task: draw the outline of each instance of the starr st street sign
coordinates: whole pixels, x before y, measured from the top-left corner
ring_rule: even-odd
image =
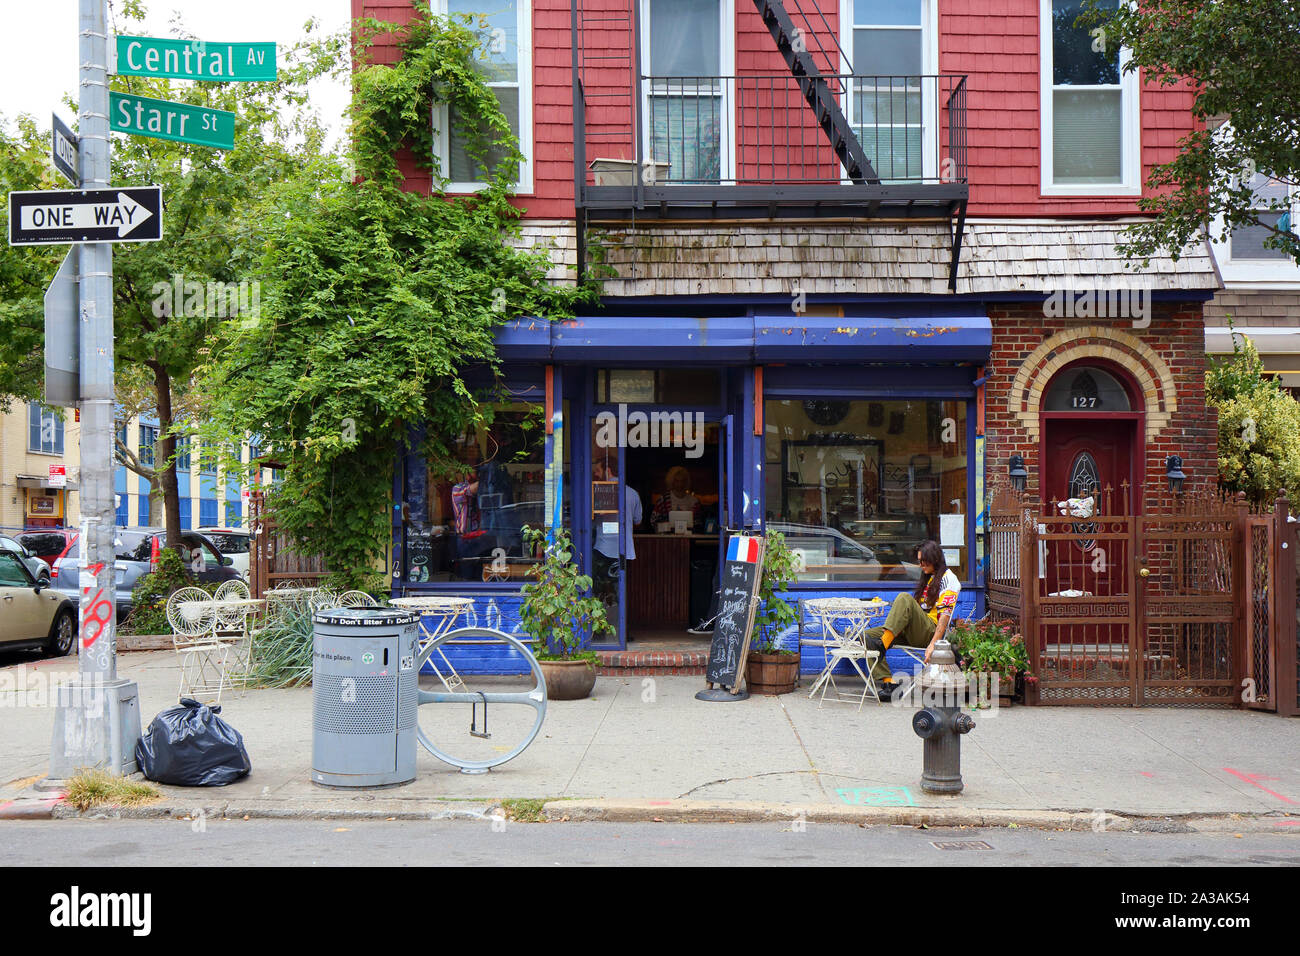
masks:
[[[161,186],[154,186],[90,190],[9,192],[9,245],[42,245],[87,242],[140,242],[157,241],[162,238]]]
[[[110,91],[109,119],[111,130],[135,135],[223,149],[234,149],[235,113],[187,104]]]
[[[124,75],[210,81],[236,81],[255,82],[276,80],[276,43],[223,43],[117,35],[115,41],[116,62],[111,72]]]

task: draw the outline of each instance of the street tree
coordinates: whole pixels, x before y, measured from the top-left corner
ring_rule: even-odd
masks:
[[[159,423],[157,446],[140,456],[119,439],[115,443],[118,460],[150,483],[152,497],[161,499],[169,546],[179,545],[180,507],[176,470],[178,438],[192,432],[207,411],[195,377],[221,324],[256,319],[249,315],[230,316],[231,289],[248,282],[259,251],[249,243],[268,193],[326,150],[325,131],[307,102],[307,87],[312,78],[347,68],[345,37],[324,35],[309,21],[302,41],[281,52],[277,80],[263,83],[187,83],[163,79],[112,76],[113,90],[236,112],[234,148],[228,151],[141,137],[114,137],[111,182],[124,185],[159,184],[164,198],[164,236],[161,242],[117,245],[114,252],[114,308],[116,375],[122,420],[138,414],[155,414]],[[1,247],[0,256],[0,336],[10,347],[0,354],[0,395],[27,399],[40,396],[43,328],[42,295],[64,250]],[[0,134],[0,173],[8,188],[51,188],[50,177],[36,161],[46,150],[50,134],[23,117],[14,133]],[[130,0],[117,15],[116,30],[139,33],[145,13],[143,4]]]
[[[1163,249],[1176,258],[1221,216],[1223,238],[1241,226],[1261,226],[1269,233],[1264,246],[1283,250],[1300,263],[1300,242],[1290,217],[1291,193],[1300,181],[1300,72],[1287,67],[1294,59],[1294,39],[1300,35],[1300,4],[1292,0],[1233,0],[1224,3],[1201,0],[1144,0],[1140,3],[1092,0],[1078,22],[1091,28],[1094,49],[1112,56],[1127,47],[1126,71],[1140,71],[1144,82],[1190,89],[1198,128],[1182,139],[1174,160],[1154,166],[1147,184],[1151,193],[1138,203],[1155,218],[1131,225],[1119,251],[1128,256],[1145,260]],[[1261,192],[1257,187],[1271,179],[1274,188]]]

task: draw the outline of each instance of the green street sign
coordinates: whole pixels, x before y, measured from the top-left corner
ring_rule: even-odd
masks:
[[[234,141],[235,113],[226,111],[110,91],[110,126],[112,130],[135,135],[223,149],[233,149]]]
[[[275,80],[276,76],[276,43],[223,43],[117,35],[115,39],[115,64],[111,72],[121,75],[212,81],[233,81],[254,82]]]

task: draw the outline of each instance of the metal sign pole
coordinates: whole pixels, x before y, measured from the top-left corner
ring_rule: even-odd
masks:
[[[112,243],[98,242],[80,245],[80,297],[81,471],[80,492],[82,569],[80,579],[79,670],[77,683],[58,688],[49,780],[63,780],[85,767],[100,767],[122,774],[135,772],[134,746],[141,733],[136,684],[116,677],[116,591],[113,500],[114,362]],[[92,189],[110,187],[110,159],[106,0],[80,0],[79,31],[80,92],[79,124],[81,187]]]

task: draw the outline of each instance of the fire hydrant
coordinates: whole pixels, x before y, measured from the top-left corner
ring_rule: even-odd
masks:
[[[963,788],[960,767],[960,736],[969,732],[976,726],[970,715],[960,712],[965,696],[965,675],[957,665],[955,656],[948,641],[939,640],[918,680],[920,702],[925,706],[912,717],[913,730],[924,740],[922,790],[934,793],[959,793]]]

